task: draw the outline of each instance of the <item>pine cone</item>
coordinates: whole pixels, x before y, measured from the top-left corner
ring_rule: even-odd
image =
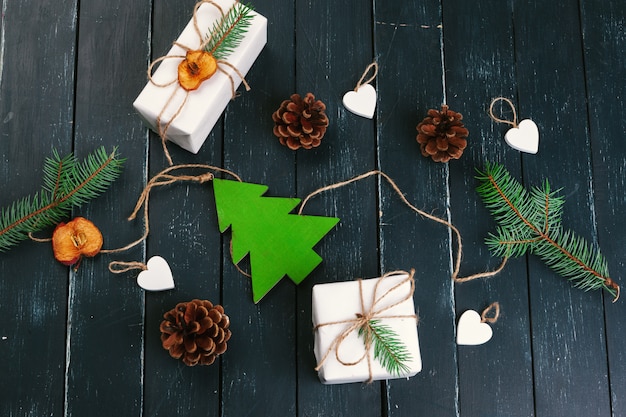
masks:
[[[324,112],[326,108],[325,104],[319,100],[315,100],[315,96],[311,93],[307,93],[303,100],[299,94],[292,94],[289,100],[283,101],[278,109],[271,115],[275,123],[273,133],[278,137],[281,144],[287,146],[292,150],[296,150],[300,148],[309,149],[319,146],[329,124],[329,120]]]
[[[418,132],[417,139],[423,156],[430,157],[437,162],[447,162],[451,159],[459,159],[467,145],[466,139],[469,132],[464,126],[461,121],[463,116],[459,113],[449,110],[447,105],[442,105],[441,111],[430,109],[426,118],[416,126]]]
[[[228,328],[230,323],[228,316],[224,314],[224,308],[220,305],[214,305],[209,301],[195,299],[189,302],[177,304],[175,308],[165,313],[164,318],[160,325],[162,345],[174,359],[181,359],[187,366],[204,365],[210,365],[215,361],[216,357],[225,352],[227,348],[227,342],[231,336],[231,332]]]

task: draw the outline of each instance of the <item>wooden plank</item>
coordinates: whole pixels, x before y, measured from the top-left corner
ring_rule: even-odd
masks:
[[[423,158],[416,140],[416,126],[430,108],[438,108],[444,100],[441,58],[441,5],[439,1],[429,1],[398,4],[377,2],[375,10],[375,27],[376,53],[380,66],[377,85],[380,96],[377,115],[379,164],[381,169],[393,178],[408,199],[418,208],[443,218],[447,218],[447,166]],[[406,207],[388,184],[383,181],[380,187],[380,227],[382,268],[387,270],[416,268],[416,287],[414,299],[420,320],[418,328],[423,369],[419,374],[409,380],[390,381],[387,386],[386,412],[390,415],[458,415],[456,361],[450,254],[449,230],[444,226],[423,218]]]
[[[176,288],[166,292],[146,294],[146,337],[145,344],[144,411],[146,415],[167,416],[183,414],[190,416],[213,416],[219,414],[220,360],[210,366],[187,367],[182,361],[171,358],[161,345],[159,327],[165,312],[175,307],[177,303],[190,301],[194,299],[206,299],[215,304],[221,304],[221,239],[218,231],[211,185],[180,182],[151,192],[150,226],[151,232],[147,242],[147,258],[157,255],[164,257],[168,261],[174,277]],[[151,59],[156,59],[166,53],[192,17],[194,2],[157,1],[153,3]],[[206,164],[219,166],[221,162],[222,124],[218,123],[200,151],[195,155],[171,143],[167,145],[175,164]],[[160,138],[151,131],[149,141],[149,174],[150,178],[168,166],[162,148]],[[175,174],[202,174],[205,170],[182,170]],[[226,313],[230,315],[229,309],[226,305]]]
[[[236,270],[230,255],[231,230],[223,235],[223,300],[232,312],[231,321],[237,332],[233,337],[232,346],[223,359],[222,410],[223,416],[262,415],[294,415],[296,406],[295,331],[295,284],[285,277],[257,304],[253,303],[250,279]],[[283,99],[291,94],[295,76],[290,70],[294,63],[293,14],[293,2],[256,1],[254,5],[256,10],[268,19],[267,44],[253,65],[246,78],[252,88],[248,93],[240,86],[241,95],[229,104],[224,117],[224,153],[223,166],[237,173],[244,181],[269,186],[266,196],[291,197],[295,195],[294,157],[291,151],[281,146],[272,133],[273,124],[271,115]],[[250,271],[247,257],[240,264],[244,270]]]
[[[504,134],[511,126],[492,121],[488,114],[490,103],[496,97],[503,96],[516,102],[516,81],[512,5],[508,2],[491,1],[472,4],[462,1],[444,3],[444,43],[447,94],[448,102],[452,109],[463,113],[465,126],[469,129],[468,146],[460,161],[450,162],[450,193],[452,220],[463,235],[463,259],[461,277],[497,268],[501,260],[492,257],[483,241],[488,234],[495,232],[495,224],[476,192],[475,169],[484,169],[486,162],[497,162],[505,165],[515,177],[520,178],[520,152],[509,147],[504,141]],[[505,270],[495,277],[455,285],[456,319],[465,311],[471,309],[481,312],[493,302],[500,302],[501,315],[497,323],[493,325],[494,335],[492,340],[481,346],[458,346],[460,414],[464,416],[498,415],[517,416],[534,416],[532,353],[530,329],[530,309],[528,303],[528,284],[525,258],[510,260]],[[513,119],[509,107],[501,104],[494,107],[498,117]]]
[[[531,117],[537,122],[542,138],[538,155],[523,156],[524,182],[528,185],[539,185],[547,178],[555,189],[563,186],[566,199],[563,216],[563,225],[591,241],[595,240],[592,201],[590,149],[585,90],[583,54],[578,5],[577,0],[558,3],[525,4],[514,9],[519,102],[518,113],[523,117]],[[603,305],[601,293],[585,293],[571,287],[567,281],[550,270],[535,257],[530,257],[529,263],[536,415],[610,416]],[[559,24],[555,26],[553,17],[559,15]]]
[[[623,54],[626,43],[624,24],[626,20],[626,8],[623,2],[601,3],[588,0],[581,2],[581,10],[589,121],[593,170],[594,209],[597,222],[598,242],[607,259],[612,276],[623,289],[626,284],[623,275],[625,260],[620,255],[626,244],[626,239],[621,231],[626,214],[625,165],[626,148],[621,138],[626,128],[626,123],[623,117],[623,98],[626,94],[626,64]],[[605,296],[605,314],[612,416],[624,415],[626,410],[626,356],[623,347],[623,337],[626,326],[626,305],[623,298],[614,304]]]
[[[132,102],[136,93],[143,84],[150,8],[148,2],[113,2],[82,4],[80,9],[75,124],[75,148],[78,157],[83,157],[101,145],[110,150],[117,145],[122,156],[127,158],[122,176],[106,194],[92,204],[83,207],[75,213],[89,218],[103,231],[105,248],[117,248],[141,236],[142,226],[139,222],[131,223],[126,220],[145,181],[146,139],[145,130],[137,116],[132,112]],[[144,322],[144,293],[126,276],[113,275],[107,270],[110,260],[142,260],[143,250],[141,246],[123,254],[101,255],[94,259],[83,260],[78,271],[70,274],[66,401],[66,415],[80,415],[103,416],[120,415],[137,416],[142,414],[143,346]]]
[[[314,150],[297,152],[297,194],[303,197],[319,187],[346,180],[376,167],[374,122],[347,112],[341,101],[345,92],[353,90],[363,71],[373,61],[372,16],[372,4],[352,0],[340,2],[296,2],[296,92],[303,94],[311,92],[326,104],[330,124],[320,147]],[[325,261],[298,288],[298,327],[297,346],[298,368],[298,415],[320,416],[329,414],[372,416],[381,415],[381,383],[363,384],[322,385],[316,376],[311,317],[311,289],[314,284],[380,276],[377,246],[377,195],[375,179],[370,179],[317,196],[305,209],[305,213],[340,217],[340,222],[334,230],[321,241],[316,248]]]
[[[2,180],[0,206],[5,207],[18,199],[39,191],[42,185],[42,167],[45,158],[52,156],[52,148],[64,155],[71,152],[73,111],[76,1],[42,2],[36,6],[4,1],[2,5],[0,24],[0,150],[0,173]],[[49,243],[23,242],[0,256],[0,312],[4,318],[0,327],[0,415],[59,415],[63,414],[64,390],[66,302],[68,270],[54,260]]]

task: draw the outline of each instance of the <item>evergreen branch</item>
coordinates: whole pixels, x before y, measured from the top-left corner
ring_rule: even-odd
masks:
[[[71,211],[72,207],[81,205],[87,201],[96,197],[106,190],[111,183],[119,176],[124,160],[118,159],[116,154],[117,148],[109,155],[103,147],[88,156],[81,165],[72,154],[60,159],[57,152],[53,151],[53,157],[46,159],[43,169],[44,177],[42,189],[31,197],[25,197],[12,203],[9,207],[0,209],[0,252],[6,251],[21,241],[28,238],[28,233],[35,232],[59,223]]]
[[[400,376],[409,373],[410,369],[406,362],[411,360],[412,356],[396,333],[391,327],[381,324],[379,320],[369,320],[365,325],[359,328],[358,335],[364,339],[366,346],[373,346],[374,350],[374,357],[391,375]]]
[[[216,59],[224,59],[238,47],[243,39],[251,23],[253,17],[251,13],[253,10],[250,5],[245,5],[237,2],[219,21],[214,24],[207,38],[207,43],[204,49],[208,52]]]
[[[485,172],[479,172],[478,178],[481,182],[477,191],[494,217],[498,225],[496,234],[490,234],[485,241],[494,256],[521,256],[528,252],[536,254],[553,270],[571,281],[573,285],[586,291],[604,288],[616,298],[620,287],[609,278],[607,263],[598,248],[590,246],[585,240],[569,231],[563,231],[561,224],[561,215],[564,199],[556,194],[559,190],[553,192],[547,180],[541,188],[533,188],[529,194],[501,165],[487,164]]]

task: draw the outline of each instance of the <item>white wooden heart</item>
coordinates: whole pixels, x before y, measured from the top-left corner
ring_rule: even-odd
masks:
[[[481,317],[479,313],[473,310],[468,310],[463,313],[459,319],[457,327],[457,345],[479,345],[485,343],[491,339],[493,332],[489,324],[481,322]]]
[[[343,101],[344,106],[351,112],[357,115],[371,119],[373,118],[377,98],[376,91],[372,85],[368,84],[364,84],[359,87],[357,91],[350,91],[344,94]]]
[[[537,125],[531,119],[524,119],[519,123],[517,128],[512,128],[507,131],[505,135],[505,141],[513,148],[520,151],[528,153],[535,154],[538,152],[539,140],[539,133]]]
[[[139,286],[146,290],[153,291],[159,291],[171,289],[175,287],[173,278],[170,267],[165,259],[159,256],[153,256],[148,261],[146,265],[147,269],[139,273],[137,280]]]

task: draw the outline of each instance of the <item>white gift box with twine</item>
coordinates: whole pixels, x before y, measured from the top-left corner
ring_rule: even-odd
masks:
[[[197,153],[233,96],[233,92],[242,82],[240,75],[245,76],[265,45],[267,38],[267,19],[256,12],[251,12],[253,18],[239,46],[224,59],[229,65],[218,64],[219,70],[208,79],[203,82],[198,89],[188,93],[176,82],[170,83],[178,77],[178,66],[182,59],[165,59],[160,62],[159,66],[133,104],[134,108],[151,129],[158,133],[157,119],[163,124],[171,121],[166,132],[166,139],[193,153]],[[207,35],[213,26],[222,16],[219,9],[213,4],[207,2],[200,5],[192,18],[168,53],[166,57],[177,57],[184,56],[186,51],[181,45],[193,50],[198,49],[203,41],[198,35],[194,19],[203,35]],[[236,3],[232,0],[212,0],[226,13]]]
[[[422,367],[417,330],[417,320],[413,300],[414,282],[412,273],[397,271],[379,278],[314,285],[312,292],[312,317],[315,334],[314,352],[318,365],[318,376],[323,384],[336,384],[402,378],[407,378],[420,372]],[[358,333],[365,320],[376,320],[389,327],[396,333],[410,355],[409,359],[405,362],[406,371],[399,374],[392,374],[374,358],[374,346],[367,347],[363,339]]]

